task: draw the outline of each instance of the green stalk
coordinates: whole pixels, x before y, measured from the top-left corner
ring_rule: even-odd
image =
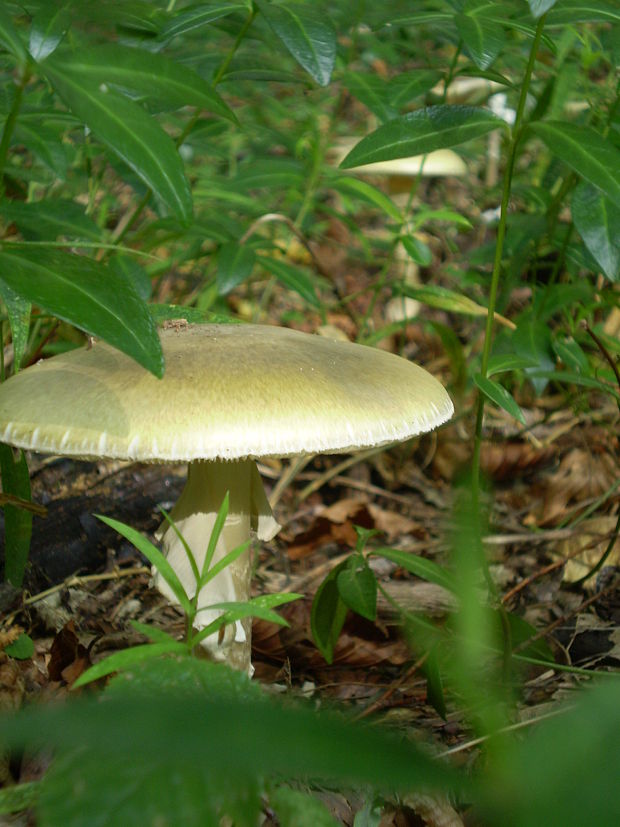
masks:
[[[508,151],[508,159],[504,175],[500,214],[490,292],[480,373],[483,377],[487,376],[490,355],[493,337],[494,319],[499,283],[507,222],[508,209],[511,192],[511,187],[518,147],[523,133],[523,121],[525,106],[536,56],[542,35],[546,18],[546,14],[539,19],[531,49],[522,86],[514,125]],[[473,507],[478,511],[480,500],[480,456],[485,398],[480,391],[478,395],[472,466],[472,491]]]

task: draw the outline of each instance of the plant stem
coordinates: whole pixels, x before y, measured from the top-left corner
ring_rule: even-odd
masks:
[[[500,214],[490,292],[480,373],[483,377],[487,376],[488,366],[493,336],[494,319],[503,253],[512,180],[518,147],[523,133],[523,117],[533,69],[546,18],[546,14],[539,19],[531,49],[522,86],[514,125],[508,151],[508,158],[504,175]],[[480,502],[480,456],[485,398],[481,391],[478,395],[472,463],[472,506],[478,511]]]

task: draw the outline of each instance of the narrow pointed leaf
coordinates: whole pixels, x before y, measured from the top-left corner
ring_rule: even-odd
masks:
[[[550,151],[586,180],[603,191],[616,205],[620,206],[620,151],[611,142],[589,127],[558,121],[549,121],[530,124],[530,130],[545,142]]]
[[[398,223],[402,223],[403,217],[401,212],[391,199],[380,190],[367,182],[351,176],[343,176],[335,179],[330,182],[330,186],[337,190],[346,194],[356,196],[372,204],[382,210],[391,218]]]
[[[180,220],[186,224],[190,222],[192,214],[192,201],[189,185],[184,173],[183,164],[172,140],[157,123],[137,104],[103,86],[95,86],[85,81],[77,72],[67,69],[66,65],[56,62],[54,55],[40,66],[59,95],[74,114],[88,126],[96,136],[123,160],[154,193],[161,202]]]
[[[369,620],[374,621],[376,614],[377,586],[376,578],[361,555],[353,555],[348,564],[339,574],[337,578],[337,585],[340,596],[348,607],[361,616]]]
[[[620,23],[620,7],[616,1],[606,0],[563,0],[552,9],[546,22],[547,25],[558,25],[573,24],[579,22],[608,22],[614,24]]]
[[[582,182],[574,191],[571,204],[571,210],[573,221],[587,248],[610,281],[617,281],[620,276],[620,208],[603,195],[600,190]]]
[[[405,284],[400,289],[402,294],[415,299],[429,306],[465,315],[478,316],[486,316],[488,312],[487,308],[479,304],[468,297],[438,285],[427,284],[423,285],[411,285]],[[495,318],[498,322],[509,328],[514,328],[514,323],[496,312]]]
[[[558,0],[527,0],[532,14],[535,19],[539,18],[551,8],[552,8]]]
[[[258,256],[257,259],[262,266],[269,272],[273,274],[284,286],[296,292],[300,295],[313,307],[320,308],[321,304],[315,290],[311,275],[306,271],[280,260],[264,256]]]
[[[74,255],[55,249],[37,250],[7,247],[0,251],[0,278],[25,299],[92,335],[102,338],[134,359],[157,376],[162,377],[164,368],[162,351],[155,324],[146,305],[127,281],[116,271],[87,257]]]
[[[201,3],[183,9],[163,25],[161,31],[161,37],[168,38],[181,35],[202,27],[216,20],[234,13],[248,11],[248,4],[235,2],[222,2],[218,3]]]
[[[327,16],[319,10],[308,7],[275,5],[262,0],[257,0],[256,4],[269,26],[294,58],[320,86],[329,85],[335,62],[337,42],[335,29]]]
[[[216,278],[219,295],[226,295],[237,286],[247,280],[251,275],[256,259],[255,253],[251,248],[236,242],[230,242],[223,245],[219,251]]]
[[[508,391],[501,385],[493,380],[476,373],[474,377],[474,382],[484,395],[491,401],[507,412],[524,425],[527,424],[524,415],[517,403]]]
[[[199,74],[189,67],[176,62],[159,53],[153,53],[143,49],[127,47],[115,43],[80,49],[72,54],[65,53],[55,61],[55,66],[61,66],[64,73],[74,73],[95,88],[107,84],[135,92],[157,102],[160,107],[176,109],[186,106],[193,106],[213,112],[235,122],[234,114],[220,96]]]
[[[50,3],[41,7],[34,16],[31,28],[29,42],[29,52],[35,61],[43,60],[53,53],[64,37],[70,25],[71,19],[68,5],[61,3]]]
[[[60,236],[71,239],[85,239],[95,241],[102,240],[102,231],[89,216],[85,214],[83,206],[71,200],[58,198],[49,198],[34,202],[9,201],[3,200],[0,204],[0,215],[10,222],[14,222],[26,238],[34,239],[55,240]]]
[[[14,26],[10,14],[6,9],[4,4],[0,4],[0,46],[4,48],[16,58],[21,65],[25,64],[28,59],[28,55],[27,50],[17,30]]]
[[[346,618],[348,609],[340,595],[337,584],[337,579],[339,575],[345,568],[347,560],[332,569],[319,587],[314,598],[311,611],[311,628],[314,642],[328,664],[332,663],[336,645]]]
[[[456,594],[458,589],[453,577],[446,569],[433,561],[411,553],[396,549],[386,548],[377,548],[370,553],[374,556],[380,556],[392,561],[412,574],[422,579],[439,585]]]
[[[124,537],[142,553],[156,569],[170,587],[187,616],[191,616],[193,610],[189,599],[175,571],[159,549],[152,544],[149,540],[132,527],[112,518],[100,515],[94,515],[101,521],[112,528]]]
[[[467,51],[474,62],[481,69],[486,69],[490,67],[500,52],[504,44],[505,38],[504,30],[500,24],[484,16],[484,9],[467,13],[455,15],[455,23],[460,36],[464,43]]]
[[[475,107],[442,105],[425,108],[388,122],[366,137],[354,147],[341,164],[341,168],[349,168],[379,161],[383,161],[423,154],[439,149],[455,146],[486,134],[498,128],[508,128],[505,122],[487,110]]]
[[[72,688],[76,689],[110,674],[130,668],[149,660],[160,657],[165,654],[182,654],[187,651],[187,646],[183,643],[171,640],[149,643],[132,647],[115,653],[100,661],[85,671],[74,683]]]
[[[387,83],[377,74],[357,72],[347,72],[342,79],[346,88],[374,114],[383,122],[389,121],[398,115],[397,109],[392,106],[389,101],[389,95]]]
[[[18,372],[25,352],[29,331],[31,307],[30,302],[20,296],[0,278],[0,297],[6,306],[11,332],[14,355],[14,373]]]

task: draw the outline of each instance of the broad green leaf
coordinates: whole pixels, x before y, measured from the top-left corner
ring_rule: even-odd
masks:
[[[596,390],[609,394],[617,400],[620,400],[620,394],[614,386],[590,376],[585,376],[579,373],[568,371],[559,371],[555,370],[547,371],[537,371],[531,377],[542,379],[546,382],[550,380],[562,383],[571,384]]]
[[[5,579],[19,589],[22,584],[29,554],[33,514],[27,510],[8,504],[3,507],[4,515],[4,537]],[[24,453],[20,450],[15,453],[9,445],[0,444],[0,469],[3,492],[17,496],[24,500],[30,501],[30,478]]]
[[[620,821],[620,790],[616,781],[620,774],[620,753],[617,736],[620,729],[620,710],[617,675],[611,675],[580,693],[571,692],[561,713],[542,721],[519,738],[507,740],[498,751],[498,761],[491,767],[482,793],[484,822],[509,827],[566,827],[573,825],[615,827]]]
[[[193,69],[168,58],[160,53],[155,53],[139,48],[131,48],[115,43],[88,47],[84,45],[73,53],[64,53],[55,60],[54,67],[61,67],[65,74],[74,73],[93,88],[109,85],[140,94],[156,102],[160,107],[176,109],[186,106],[194,106],[217,114],[236,123],[235,115],[215,90]]]
[[[0,278],[0,297],[6,306],[11,332],[14,355],[14,372],[18,373],[26,349],[29,332],[31,308],[30,302],[24,299]]]
[[[513,353],[504,353],[490,357],[486,374],[490,377],[504,372],[523,369],[537,366],[536,361],[530,357],[520,355]]]
[[[376,162],[424,154],[438,149],[451,147],[481,136],[498,128],[508,128],[505,122],[487,110],[475,107],[442,105],[424,108],[386,123],[360,141],[351,151],[340,165],[344,169]]]
[[[323,12],[310,6],[286,5],[275,5],[264,0],[257,0],[256,4],[269,26],[295,59],[319,85],[324,86],[329,84],[335,61],[337,43],[335,30],[328,16]]]
[[[400,287],[400,292],[404,295],[416,299],[429,306],[461,314],[475,316],[486,316],[488,312],[487,308],[478,304],[468,297],[437,285],[413,285],[405,284]],[[507,327],[513,328],[514,324],[500,314],[494,313],[495,320]]]
[[[393,26],[420,26],[430,24],[437,24],[444,25],[453,20],[454,15],[446,12],[439,12],[429,11],[427,12],[417,12],[401,17],[396,16],[389,19],[389,24]]]
[[[374,621],[376,616],[377,583],[374,575],[363,556],[359,554],[353,554],[349,559],[346,566],[338,575],[336,581],[339,594],[342,599],[350,609],[368,620]]]
[[[238,2],[203,2],[181,9],[169,20],[162,26],[160,36],[166,38],[182,35],[195,30],[223,17],[239,12],[248,12],[248,3]]]
[[[34,122],[30,119],[21,117],[18,121],[14,130],[12,144],[22,144],[44,165],[57,177],[64,181],[67,175],[68,161],[66,148],[61,142],[60,136],[52,129],[47,128],[40,120]]]
[[[14,642],[3,647],[3,652],[4,652],[11,657],[20,660],[26,660],[30,658],[34,655],[35,649],[34,643],[32,639],[29,635],[22,633]]]
[[[429,221],[443,221],[455,224],[466,229],[472,229],[472,224],[465,216],[450,209],[443,208],[434,210],[426,210],[422,209],[416,216],[416,226],[420,226]]]
[[[526,421],[522,411],[510,393],[500,383],[476,373],[473,378],[475,383],[482,393],[491,401],[500,407],[518,420],[521,424],[526,425]]]
[[[539,375],[541,371],[553,371],[555,363],[551,345],[552,340],[550,327],[542,320],[535,317],[531,311],[527,311],[519,318],[517,326],[511,340],[514,351],[517,355],[533,363],[532,367],[524,368],[525,373],[531,381],[537,393],[541,394],[547,384],[547,379]]]
[[[372,556],[379,556],[392,561],[410,573],[424,580],[437,584],[456,594],[457,586],[451,574],[443,567],[431,560],[408,552],[390,548],[378,548],[371,551]]]
[[[190,616],[193,610],[189,599],[176,573],[162,552],[137,530],[115,519],[100,515],[94,515],[101,521],[115,530],[143,554],[156,569],[170,587],[186,615]]]
[[[0,215],[5,219],[16,224],[22,234],[29,239],[55,240],[60,236],[70,239],[85,239],[99,242],[102,238],[102,231],[89,216],[85,214],[83,206],[71,200],[59,198],[55,199],[49,198],[38,201],[28,202],[3,200],[0,204]]]
[[[532,14],[535,19],[539,18],[555,5],[558,0],[527,0]]]
[[[487,69],[494,61],[500,52],[504,44],[505,38],[504,30],[500,24],[488,18],[485,14],[497,4],[488,2],[484,2],[475,4],[469,3],[465,5],[465,13],[457,14],[454,19],[458,32],[464,43],[467,51],[474,62],[481,69]]]
[[[399,109],[406,106],[419,96],[433,88],[439,81],[442,77],[442,73],[434,70],[415,70],[417,71],[403,72],[398,74],[393,78],[388,81],[388,90],[389,102],[394,108]]]
[[[604,0],[592,0],[588,2],[583,0],[560,0],[550,12],[546,22],[547,26],[571,24],[579,22],[607,22],[613,24],[620,24],[620,8],[617,2],[608,2]]]
[[[257,256],[257,260],[266,270],[272,274],[286,287],[296,292],[300,295],[312,306],[316,308],[321,308],[321,303],[316,293],[311,275],[308,271],[301,269],[281,260],[260,255],[262,256]]]
[[[573,221],[587,248],[606,276],[612,281],[617,281],[620,276],[620,208],[603,195],[600,190],[582,182],[574,191],[571,203],[571,210]]]
[[[116,253],[111,256],[108,261],[108,266],[116,271],[133,286],[136,292],[140,298],[146,301],[151,297],[152,291],[152,285],[151,278],[141,265],[130,255],[122,253]]]
[[[28,60],[28,52],[18,32],[14,26],[10,14],[4,4],[0,4],[0,45],[13,55],[21,65],[25,65]]]
[[[342,821],[336,821],[323,802],[309,793],[287,787],[280,786],[269,795],[269,804],[276,814],[280,827],[339,827]]]
[[[311,612],[311,628],[314,642],[328,664],[332,664],[335,648],[347,615],[347,607],[340,595],[337,583],[338,576],[344,569],[347,564],[346,560],[334,568],[326,577],[318,588],[313,601]]]
[[[402,223],[403,217],[401,212],[391,199],[380,190],[367,182],[351,176],[342,176],[329,181],[329,185],[338,191],[358,197],[372,204],[385,212],[391,218],[398,223]]]
[[[164,368],[162,351],[155,325],[146,305],[139,297],[132,286],[114,270],[89,258],[70,254],[56,249],[38,250],[23,248],[11,248],[6,244],[0,254],[0,278],[22,297],[90,334],[101,338],[128,355],[160,378],[163,374]]]
[[[576,341],[572,339],[567,339],[561,340],[554,338],[552,342],[553,350],[566,367],[586,375],[590,373],[590,366],[586,355]]]
[[[398,115],[398,111],[389,103],[387,83],[377,74],[354,72],[346,72],[343,77],[344,86],[373,113],[383,122],[389,121]]]
[[[400,238],[404,248],[411,259],[422,267],[427,267],[432,261],[432,253],[428,245],[413,235],[407,235]]]
[[[29,53],[35,61],[41,61],[53,53],[66,34],[71,22],[71,16],[68,3],[59,2],[55,3],[50,3],[41,7],[36,13],[33,19],[29,39]]]
[[[56,61],[53,55],[40,66],[63,101],[95,134],[104,143],[121,158],[154,193],[159,200],[183,223],[189,223],[192,216],[192,202],[190,188],[184,173],[183,164],[172,140],[156,122],[137,104],[103,86],[94,86],[64,64]]]
[[[187,650],[187,646],[183,643],[172,640],[140,645],[119,651],[109,656],[87,669],[73,684],[73,688],[78,688],[113,673],[131,668],[148,660],[159,658],[165,654],[184,654]]]
[[[226,295],[237,286],[247,280],[251,275],[256,259],[255,254],[251,247],[234,242],[230,242],[221,246],[218,254],[216,279],[219,295]]]
[[[616,205],[620,207],[620,151],[611,142],[589,127],[558,121],[537,122],[530,125],[529,129],[544,141],[550,151],[586,180],[603,191]]]

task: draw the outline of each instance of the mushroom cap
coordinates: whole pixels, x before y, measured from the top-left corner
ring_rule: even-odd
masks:
[[[467,168],[462,158],[451,149],[439,149],[426,154],[400,158],[387,161],[380,161],[346,169],[345,172],[363,176],[385,176],[416,177],[421,174],[425,177],[462,176],[466,174]],[[333,151],[334,163],[339,165],[359,141],[359,139],[344,139],[335,146]]]
[[[443,386],[422,368],[402,358],[370,347],[335,341],[279,327],[212,324],[160,331],[166,367],[164,379],[158,379],[124,354],[101,342],[38,362],[0,385],[0,441],[36,451],[86,458],[97,457],[152,461],[184,461],[291,456],[306,453],[341,452],[403,440],[434,428],[450,418],[454,407]]]

